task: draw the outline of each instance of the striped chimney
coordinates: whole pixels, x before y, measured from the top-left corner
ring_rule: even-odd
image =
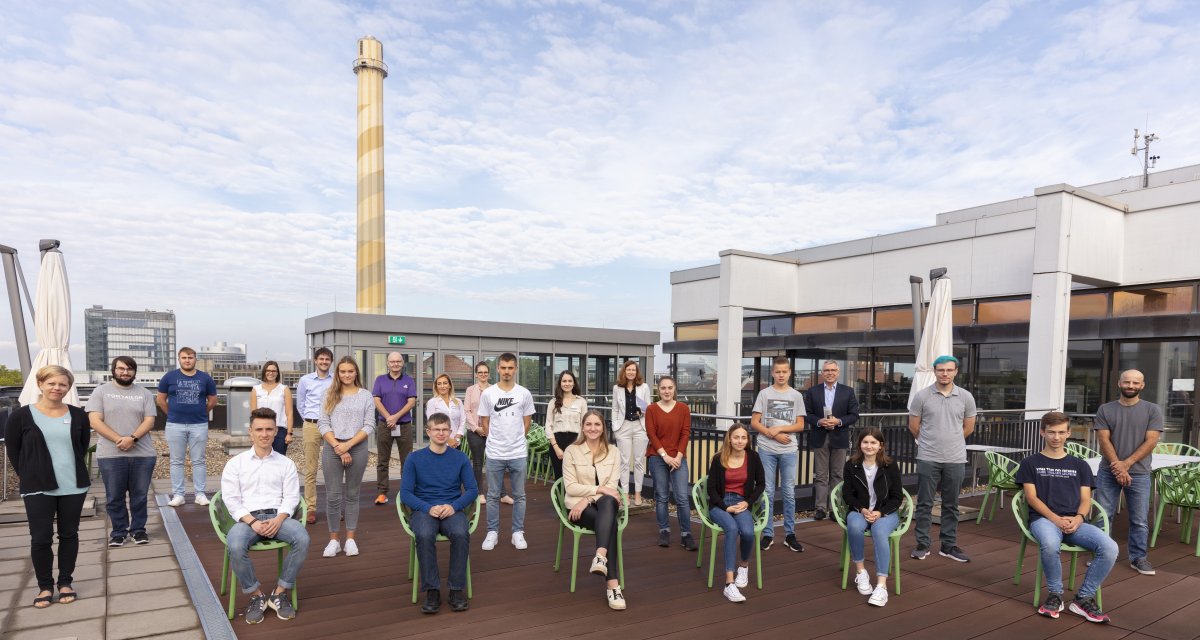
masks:
[[[356,302],[358,314],[386,314],[386,304],[383,115],[383,81],[387,74],[387,67],[382,58],[382,44],[371,35],[358,40],[358,57],[354,63],[354,72],[358,78],[357,157],[357,257]]]

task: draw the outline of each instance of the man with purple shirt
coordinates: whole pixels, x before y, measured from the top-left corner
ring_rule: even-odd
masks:
[[[378,494],[375,505],[384,505],[388,503],[389,483],[389,465],[393,443],[398,440],[399,458],[402,466],[413,446],[412,411],[416,404],[418,391],[414,379],[406,373],[404,356],[398,352],[390,352],[387,357],[388,372],[377,377],[374,383],[372,393],[376,407],[378,424],[376,431],[377,459],[377,482]]]

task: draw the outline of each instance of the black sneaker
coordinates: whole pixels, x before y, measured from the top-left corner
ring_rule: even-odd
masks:
[[[425,601],[421,608],[421,612],[424,614],[435,614],[440,610],[441,600],[440,590],[432,589],[427,591]]]
[[[786,535],[783,545],[788,549],[795,552],[802,552],[805,550],[804,546],[800,543],[794,535]]]
[[[275,610],[280,620],[289,620],[295,617],[295,610],[289,597],[286,591],[269,596],[267,603],[270,608]]]
[[[762,536],[760,543],[760,550],[765,551],[769,550],[773,544],[773,536]]]
[[[929,554],[929,548],[923,545],[919,545],[911,552],[910,557],[918,560],[924,560]]]
[[[126,542],[127,538],[122,535],[113,535],[109,541],[108,546],[113,548],[120,547],[124,546]]]
[[[691,535],[684,535],[681,540],[681,545],[685,550],[690,551],[696,551],[698,548],[698,546],[694,539]]]
[[[265,593],[251,597],[250,603],[245,612],[245,619],[248,624],[257,624],[263,621],[268,604],[268,597]]]
[[[670,536],[669,531],[660,531],[658,538],[658,546],[666,548],[670,546]]]
[[[1156,573],[1152,565],[1145,556],[1144,557],[1131,561],[1130,566],[1139,573],[1143,575],[1155,575]]]
[[[1065,608],[1060,594],[1050,593],[1045,601],[1039,608],[1037,612],[1041,615],[1055,619],[1059,618],[1059,614]]]
[[[939,555],[949,558],[956,561],[965,563],[970,561],[970,559],[961,548],[955,546],[953,547],[943,548],[939,550]]]
[[[467,611],[469,607],[469,602],[465,595],[464,591],[460,590],[449,590],[448,601],[452,611],[457,612]]]
[[[1110,619],[1108,615],[1102,612],[1095,601],[1092,597],[1081,599],[1077,597],[1071,603],[1069,607],[1070,611],[1085,618],[1090,622],[1099,623],[1108,623]]]
[[[814,516],[814,520],[824,520],[827,516],[827,512],[823,509],[816,509]]]
[[[148,544],[149,540],[147,534],[144,532],[135,532],[132,537],[135,544],[140,545]]]

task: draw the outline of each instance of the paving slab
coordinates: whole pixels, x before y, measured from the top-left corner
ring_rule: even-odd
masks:
[[[183,586],[182,573],[177,569],[173,571],[164,571],[146,574],[109,577],[108,582],[108,595],[131,593]]]
[[[31,628],[20,631],[14,631],[5,635],[5,640],[43,640],[63,638],[76,638],[86,640],[92,640],[104,638],[104,618],[95,618],[69,624],[57,626],[50,630],[43,628]]]
[[[132,559],[117,561],[110,557],[108,568],[108,577],[113,577],[167,571],[179,570],[179,566],[174,557],[161,557],[145,559]]]
[[[78,563],[73,573],[73,580],[76,582],[88,580],[97,580],[104,577],[104,566],[99,561],[88,563]]]
[[[198,628],[190,630],[165,634],[153,635],[154,640],[205,640],[206,636],[202,630]]]
[[[28,571],[31,562],[27,553],[24,558],[6,559],[0,559],[0,574],[8,574]]]
[[[7,574],[0,574],[0,590],[22,589],[28,584],[33,582],[32,569],[26,572]]]
[[[152,538],[149,543],[142,545],[132,545],[128,544],[123,547],[108,549],[108,557],[110,562],[127,560],[168,556],[174,557],[174,551],[170,544],[166,542],[166,536],[159,539]]]
[[[4,547],[0,549],[0,560],[30,558],[30,551],[28,542],[28,538],[26,538],[25,544],[20,546]]]
[[[163,610],[168,608],[192,605],[186,588],[181,587],[134,593],[110,595],[108,599],[109,608],[111,612],[120,614]]]
[[[18,548],[22,547],[28,550],[30,543],[30,536],[28,528],[23,525],[7,525],[7,531],[2,535],[0,535],[0,548]]]
[[[147,637],[157,637],[162,634],[199,629],[199,622],[193,609],[189,606],[182,606],[158,611],[156,615],[146,615],[142,613],[134,613],[109,616],[107,623],[107,632],[105,638],[109,640],[124,640]]]
[[[44,609],[37,609],[30,605],[18,608],[10,619],[8,629],[13,630],[40,628],[50,631],[73,622],[95,618],[103,618],[106,611],[106,603],[103,597],[95,598],[79,598],[75,602],[66,605],[55,603]]]

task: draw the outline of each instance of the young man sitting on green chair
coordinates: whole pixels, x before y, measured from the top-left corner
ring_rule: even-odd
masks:
[[[266,407],[252,411],[249,430],[254,448],[233,457],[224,468],[221,484],[222,500],[232,517],[238,521],[229,531],[226,541],[232,569],[245,593],[252,594],[245,616],[247,623],[256,624],[263,620],[267,607],[274,609],[281,621],[295,617],[295,611],[286,590],[294,587],[297,576],[305,560],[310,538],[302,523],[291,516],[300,503],[300,485],[296,465],[287,457],[272,449],[276,431],[276,412]],[[263,593],[248,554],[249,547],[264,539],[273,539],[288,543],[291,547],[284,560],[276,586],[269,596]]]
[[[1016,483],[1023,485],[1024,496],[1029,507],[1029,530],[1039,543],[1041,566],[1046,578],[1049,594],[1037,613],[1056,619],[1064,608],[1060,544],[1064,543],[1089,550],[1095,554],[1082,583],[1069,607],[1071,612],[1097,623],[1109,623],[1109,617],[1101,611],[1095,600],[1095,594],[1115,563],[1119,547],[1103,530],[1086,522],[1090,509],[1094,477],[1086,461],[1068,454],[1064,447],[1070,433],[1068,416],[1060,412],[1049,412],[1042,417],[1040,425],[1045,446],[1040,452],[1023,459],[1016,475]]]

